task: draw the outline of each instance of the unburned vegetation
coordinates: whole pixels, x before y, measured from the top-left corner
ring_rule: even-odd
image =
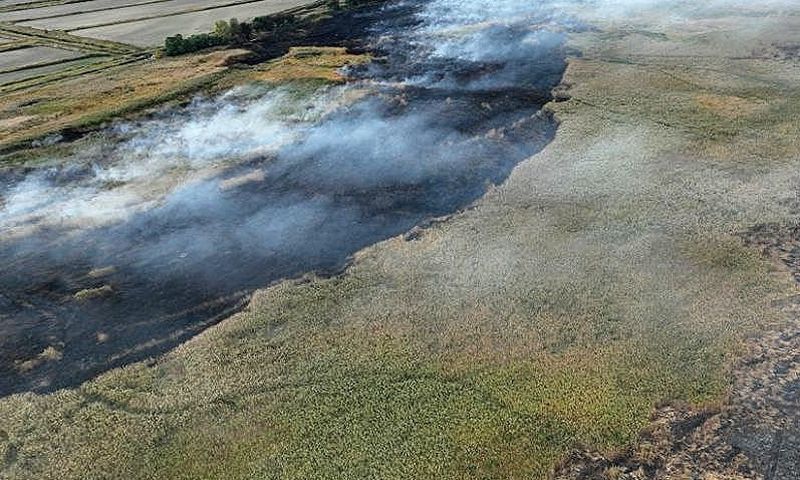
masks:
[[[4,118],[2,143],[6,148],[21,145],[49,134],[59,134],[66,129],[78,129],[84,126],[98,125],[117,116],[155,106],[171,99],[180,98],[197,91],[217,80],[227,71],[227,60],[247,52],[235,50],[202,54],[178,59],[144,63],[134,66],[123,66],[93,74],[88,74],[38,87],[32,91],[27,89],[0,96],[0,113]],[[32,152],[21,159],[25,160],[39,153]]]

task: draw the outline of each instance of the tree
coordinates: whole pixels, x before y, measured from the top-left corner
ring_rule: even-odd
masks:
[[[221,39],[226,41],[230,41],[233,35],[233,24],[220,19],[219,21],[215,22],[214,28],[213,35]],[[231,22],[232,22],[237,19],[232,19]],[[238,20],[235,24],[238,25]]]
[[[180,55],[183,51],[183,46],[184,40],[181,34],[178,34],[174,36],[167,37],[165,41],[165,55],[170,56]]]

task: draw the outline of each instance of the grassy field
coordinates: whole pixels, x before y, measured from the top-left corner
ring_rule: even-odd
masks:
[[[244,50],[228,50],[196,54],[133,65],[123,65],[91,74],[80,75],[64,81],[55,81],[36,88],[33,95],[30,90],[22,90],[0,95],[0,147],[8,147],[58,132],[66,128],[78,128],[96,125],[123,115],[162,105],[172,100],[183,100],[187,96],[202,91],[213,93],[247,82],[283,83],[290,79],[297,81],[334,82],[342,81],[337,69],[347,64],[363,62],[369,57],[347,54],[342,48],[296,48],[284,57],[249,69],[229,69],[226,65],[232,59],[249,54]],[[48,159],[51,153],[43,154],[39,148],[27,149],[14,149],[0,160],[8,164]],[[85,147],[83,143],[53,146],[59,151]]]
[[[148,62],[132,66],[122,65],[92,74],[77,75],[70,79],[54,81],[36,88],[33,93],[26,89],[0,95],[0,131],[2,135],[2,143],[7,145],[55,132],[67,127],[74,127],[100,121],[143,107],[155,105],[183,92],[192,91],[211,81],[227,70],[224,62],[233,55],[241,55],[242,51],[224,51],[165,60],[158,62]]]
[[[592,17],[601,29],[571,36],[570,43],[584,54],[571,59],[564,87],[572,99],[549,106],[562,122],[556,140],[541,154],[520,165],[513,175],[470,209],[422,231],[413,242],[397,237],[360,253],[342,277],[284,283],[257,294],[248,309],[157,360],[113,371],[80,387],[45,396],[26,394],[0,399],[0,457],[3,477],[76,479],[327,478],[543,478],[564,454],[580,443],[609,452],[633,442],[657,403],[667,401],[712,405],[722,402],[729,384],[728,369],[746,338],[783,327],[785,320],[771,302],[796,292],[791,282],[756,251],[744,246],[737,234],[758,223],[791,221],[798,180],[800,92],[798,62],[780,53],[799,40],[794,17],[766,12],[751,18],[730,11],[666,24],[660,15],[627,19],[625,27]],[[317,79],[329,77],[341,50],[313,56],[294,54],[241,77],[225,77],[231,83],[261,78],[281,82],[300,72]],[[181,75],[187,68],[176,62],[169,75]]]

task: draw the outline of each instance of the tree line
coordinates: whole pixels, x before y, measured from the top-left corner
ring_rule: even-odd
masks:
[[[193,52],[213,47],[242,44],[252,41],[255,36],[266,33],[279,34],[297,25],[297,19],[291,15],[274,15],[270,16],[257,17],[250,22],[240,22],[235,17],[228,21],[220,20],[215,23],[214,30],[210,33],[193,34],[185,37],[180,34],[167,37],[164,46],[164,54],[168,56],[175,56]]]

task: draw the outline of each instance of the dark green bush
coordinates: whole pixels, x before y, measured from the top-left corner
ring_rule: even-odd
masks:
[[[204,33],[192,35],[188,37],[184,37],[180,34],[166,38],[164,51],[167,56],[174,56],[193,52],[213,47],[227,44],[228,40],[213,34]]]

